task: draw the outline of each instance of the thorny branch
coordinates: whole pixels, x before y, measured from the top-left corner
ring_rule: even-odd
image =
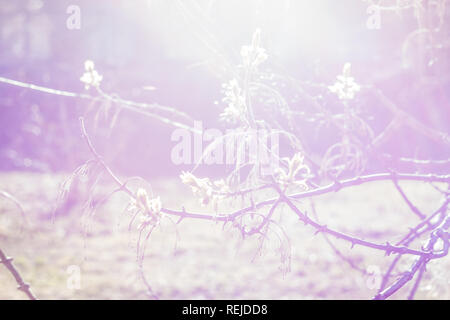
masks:
[[[447,230],[450,226],[450,217],[448,214],[446,218],[441,224],[441,225],[432,232],[427,244],[424,249],[430,254],[425,254],[416,259],[416,260],[412,265],[410,270],[405,272],[400,278],[389,287],[377,294],[374,298],[376,300],[385,299],[389,297],[400,289],[408,282],[414,278],[415,274],[424,268],[426,268],[427,263],[432,259],[442,258],[448,254],[449,249],[450,245],[449,240],[449,234]],[[443,248],[440,252],[434,253],[434,247],[438,240],[442,240]],[[413,288],[413,292],[409,296],[413,296],[416,289]]]
[[[396,245],[405,245],[407,246],[420,237],[426,233],[434,229],[441,224],[445,217],[445,215],[448,205],[449,199],[446,199],[440,207],[426,219],[420,222],[416,227],[412,228],[406,236],[396,243]],[[386,286],[391,276],[392,272],[402,257],[402,255],[397,255],[391,264],[383,277],[378,293],[380,293]],[[431,223],[439,214],[441,217],[435,223]]]
[[[450,183],[450,175],[437,175],[429,174],[425,175],[419,174],[383,173],[363,176],[341,181],[337,181],[329,185],[308,191],[303,192],[290,195],[288,197],[296,200],[314,197],[338,191],[342,189],[356,186],[371,182],[396,179],[397,180],[404,180],[430,182],[443,182]],[[183,219],[187,218],[227,222],[232,221],[243,214],[275,203],[278,199],[270,199],[256,203],[251,206],[244,208],[228,214],[206,214],[190,212],[186,210],[175,210],[166,208],[162,208],[161,212],[171,215],[177,216]],[[91,152],[94,156],[96,161],[100,164],[121,190],[128,194],[131,197],[135,199],[134,192],[125,185],[113,172],[109,166],[105,163],[103,159],[97,152],[92,143],[86,131],[83,118],[80,119],[82,134]]]
[[[327,234],[323,233],[322,234],[323,237],[327,243],[339,258],[346,262],[351,268],[359,272],[364,275],[367,274],[367,271],[356,264],[351,258],[344,256],[341,251],[337,248],[329,238]],[[319,222],[318,217],[315,206],[314,201],[310,198],[310,202],[313,215],[315,219]]]
[[[397,254],[395,262],[388,271],[383,281],[383,287],[388,280],[390,274],[401,256],[406,254],[419,257],[409,272],[408,272],[392,285],[378,294],[375,299],[385,299],[401,288],[414,277],[417,272],[423,273],[425,266],[430,260],[440,258],[446,255],[448,251],[448,235],[446,231],[450,223],[450,219],[446,218],[436,228],[431,224],[431,220],[447,209],[448,200],[434,213],[427,218],[421,213],[422,221],[414,228],[400,241],[396,245],[392,245],[388,242],[384,244],[375,243],[334,230],[313,220],[300,210],[292,201],[305,198],[310,198],[354,186],[369,182],[383,180],[391,180],[395,183],[401,179],[407,180],[450,182],[450,176],[445,176],[389,173],[365,176],[338,182],[312,190],[287,196],[275,183],[271,186],[279,193],[279,197],[273,200],[267,200],[229,214],[204,214],[190,213],[185,210],[179,211],[163,208],[161,212],[171,215],[178,216],[180,220],[188,218],[227,222],[234,221],[239,217],[247,213],[264,206],[271,205],[269,212],[257,227],[244,233],[250,235],[259,233],[271,218],[274,211],[281,203],[285,203],[298,217],[305,225],[309,225],[315,229],[317,233],[322,233],[349,242],[352,248],[356,245],[367,247],[373,249],[384,251],[386,255]],[[97,152],[88,135],[82,117],[80,122],[84,139],[95,158],[118,186],[120,190],[125,192],[131,197],[135,199],[135,194],[112,171]],[[433,231],[427,247],[421,250],[413,249],[407,247],[412,241],[427,231]],[[433,248],[438,239],[442,239],[445,244],[444,249],[434,252]],[[153,295],[151,288],[145,279],[149,294]],[[416,289],[410,294],[412,298]],[[417,280],[416,285],[421,281]],[[425,226],[425,230],[420,230]],[[151,235],[151,230],[147,236]]]
[[[445,175],[399,172],[393,171],[390,165],[385,168],[388,172],[365,174],[363,160],[368,155],[373,155],[382,160],[383,164],[402,163],[411,165],[421,169],[431,166],[441,166],[444,170],[450,163],[450,159],[434,160],[423,160],[407,158],[395,158],[387,154],[380,154],[381,146],[396,134],[400,128],[407,127],[424,136],[446,147],[450,146],[450,138],[448,134],[426,125],[397,105],[380,90],[372,86],[363,86],[370,93],[374,94],[383,107],[392,114],[392,119],[380,133],[376,134],[357,114],[352,111],[348,101],[341,101],[346,110],[344,114],[334,114],[311,95],[296,81],[292,80],[294,87],[306,102],[318,111],[309,119],[303,111],[294,110],[278,91],[256,79],[264,74],[256,71],[256,66],[268,57],[260,46],[260,33],[256,32],[251,46],[243,47],[244,69],[243,75],[239,75],[239,71],[231,66],[233,76],[242,81],[231,82],[238,93],[233,98],[242,104],[230,111],[240,112],[245,126],[256,128],[263,120],[258,120],[252,97],[257,90],[266,90],[278,103],[278,107],[285,112],[290,132],[286,131],[275,119],[274,127],[280,128],[280,132],[290,139],[295,151],[301,150],[304,157],[317,168],[322,166],[304,150],[304,142],[300,131],[296,129],[295,116],[304,117],[306,122],[321,118],[324,122],[335,126],[343,137],[343,142],[331,146],[322,160],[326,164],[336,162],[335,168],[353,170],[352,178],[342,180],[339,176],[329,177],[333,182],[327,185],[320,185],[320,174],[308,176],[307,187],[296,193],[288,192],[285,186],[274,178],[272,183],[258,185],[227,192],[214,191],[218,195],[227,198],[250,196],[250,205],[229,213],[223,211],[209,214],[190,212],[185,209],[175,210],[162,207],[158,213],[178,217],[178,224],[185,219],[197,219],[221,222],[225,225],[230,222],[241,231],[243,236],[260,235],[264,241],[268,229],[273,225],[278,226],[273,218],[275,211],[284,204],[304,223],[323,235],[338,256],[348,262],[352,268],[366,272],[341,254],[329,238],[333,237],[348,242],[352,247],[360,246],[384,252],[387,256],[396,255],[383,277],[382,283],[374,299],[386,299],[417,277],[408,297],[413,298],[419,286],[429,261],[448,255],[450,218],[448,214],[449,190],[443,191],[432,183],[440,183],[450,185],[450,175]],[[299,200],[308,199],[361,185],[377,181],[391,181],[412,212],[422,220],[399,241],[393,245],[388,242],[383,244],[370,241],[344,233],[321,224],[313,206],[313,219],[294,203]],[[27,83],[0,77],[0,81],[7,84],[51,94],[94,101],[107,101],[113,103],[119,107],[137,112],[171,125],[191,131],[196,130],[178,121],[174,121],[160,115],[163,112],[173,114],[185,121],[192,121],[191,117],[176,109],[155,104],[138,103],[122,99],[116,95],[103,92],[98,84],[90,84],[97,89],[98,96],[94,96],[52,89]],[[419,210],[407,196],[398,181],[415,181],[429,183],[443,194],[445,200],[438,210],[428,215]],[[83,118],[80,118],[82,136],[95,159],[88,161],[98,164],[118,187],[114,192],[123,191],[135,201],[139,201],[139,195],[127,186],[128,180],[124,182],[115,174],[95,148],[86,130]],[[156,226],[152,223],[144,223],[139,226],[138,259],[139,273],[150,297],[157,298],[144,275],[143,264],[146,242]],[[405,254],[416,258],[410,269],[399,276],[392,284],[388,285],[397,264]],[[254,192],[273,188],[278,193],[277,197],[254,203],[252,196]],[[357,141],[356,146],[350,128],[361,131],[371,138],[367,142]],[[261,219],[258,225],[248,230],[242,220],[249,216]],[[428,243],[420,249],[410,247],[414,241],[425,235],[429,235]],[[412,1],[400,7],[378,6],[380,10],[400,10],[415,7]],[[179,1],[178,3],[186,17],[195,21],[195,16]],[[344,67],[343,78],[350,82],[349,67]],[[20,279],[18,288],[25,291],[26,286]],[[328,86],[309,84],[318,88],[327,90]],[[220,57],[220,53],[207,43],[208,47]],[[338,92],[344,100],[349,99],[349,95]],[[213,43],[215,38],[209,32],[205,32]],[[7,258],[0,257],[7,267],[9,262]],[[352,90],[359,91],[360,86],[353,84]],[[264,214],[258,210],[268,207],[268,211]],[[436,249],[437,243],[443,243],[442,248]],[[333,92],[339,91],[339,86],[334,86]],[[136,213],[130,223],[132,225],[138,213]],[[338,150],[337,155],[330,152]],[[295,175],[287,177],[295,179]],[[352,98],[355,92],[350,92]],[[236,171],[240,170],[238,164]]]
[[[29,284],[25,283],[22,277],[19,272],[15,267],[13,264],[13,259],[6,256],[6,255],[0,248],[0,264],[4,264],[5,266],[14,277],[18,286],[18,290],[22,291],[27,295],[30,300],[37,300],[36,296],[33,293],[31,289]]]
[[[292,211],[296,213],[299,218],[305,225],[309,225],[316,229],[316,234],[322,232],[330,235],[336,238],[344,240],[350,242],[351,246],[359,245],[383,251],[388,255],[393,253],[404,254],[409,254],[427,258],[429,259],[437,257],[440,257],[442,253],[440,252],[436,254],[431,252],[417,250],[411,249],[405,246],[398,246],[392,245],[388,242],[385,244],[379,244],[368,241],[345,234],[334,230],[330,228],[325,225],[321,225],[317,222],[313,220],[303,213],[295,206],[291,200],[278,189],[283,200],[292,210]]]

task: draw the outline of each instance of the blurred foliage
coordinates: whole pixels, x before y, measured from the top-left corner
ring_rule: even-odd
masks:
[[[356,78],[363,84],[374,84],[385,92],[393,101],[428,125],[442,131],[448,131],[450,83],[448,74],[450,53],[448,7],[438,16],[431,2],[421,14],[428,17],[418,24],[419,13],[410,10],[382,13],[382,28],[376,31],[365,28],[367,3],[358,0],[305,2],[279,1],[208,1],[115,1],[113,5],[103,2],[82,1],[0,0],[0,76],[58,89],[81,92],[85,89],[79,80],[85,59],[93,59],[104,77],[104,90],[135,101],[155,102],[184,110],[195,118],[207,121],[210,126],[220,126],[216,121],[224,106],[213,102],[221,100],[221,83],[230,79],[227,63],[232,64],[239,55],[239,47],[246,42],[256,27],[260,27],[265,35],[264,42],[273,62],[269,70],[305,81],[330,85],[345,62],[352,61]],[[169,164],[172,128],[128,112],[122,112],[115,128],[109,129],[111,114],[97,114],[98,106],[90,106],[86,102],[34,92],[0,84],[0,169],[71,170],[85,159],[84,148],[79,135],[78,117],[85,114],[96,123],[99,151],[127,174],[157,175],[172,172],[173,167]],[[387,150],[397,155],[442,158],[446,156],[430,141],[406,130],[400,133],[409,144],[386,146]],[[377,105],[373,97],[367,96],[357,101],[364,114],[386,124],[389,118]],[[333,129],[317,132],[315,124],[305,125],[304,133],[313,146],[319,141],[336,138]],[[67,7],[74,4],[81,7],[81,30],[67,30]],[[304,104],[288,89],[283,89],[289,104]],[[432,30],[418,40],[412,34],[420,27]],[[314,14],[324,17],[324,21],[313,21]],[[337,108],[336,102],[328,101],[328,108]],[[438,32],[435,22],[443,20]],[[321,153],[325,150],[312,150]]]

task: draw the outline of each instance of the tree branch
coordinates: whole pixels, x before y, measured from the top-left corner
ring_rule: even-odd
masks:
[[[25,283],[22,277],[19,272],[15,267],[12,262],[13,262],[13,259],[6,256],[2,250],[0,248],[0,264],[4,264],[5,266],[14,277],[18,286],[18,290],[22,291],[27,295],[30,300],[37,300],[36,296],[33,293],[31,289],[29,284]]]

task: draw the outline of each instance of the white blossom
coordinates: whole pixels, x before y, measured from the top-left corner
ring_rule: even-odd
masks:
[[[88,90],[91,86],[94,87],[99,87],[100,84],[103,79],[103,76],[98,73],[95,69],[94,61],[89,60],[85,61],[85,72],[79,80],[85,84],[85,89]]]
[[[260,47],[261,37],[261,32],[258,28],[253,35],[252,44],[248,46],[243,46],[241,49],[241,54],[243,61],[244,67],[252,69],[257,67],[266,60],[267,60],[268,56],[265,49]]]
[[[344,66],[342,75],[337,76],[337,80],[334,85],[328,87],[331,92],[336,93],[341,100],[350,100],[355,97],[355,93],[360,91],[360,87],[350,75],[351,64],[347,62]]]
[[[245,121],[246,106],[245,102],[245,98],[242,93],[242,91],[236,79],[234,79],[223,85],[224,93],[224,98],[221,100],[228,105],[220,115],[220,119],[231,123],[235,123]]]
[[[136,193],[136,197],[132,202],[132,208],[136,209],[144,213],[144,215],[149,216],[154,218],[158,216],[162,209],[162,205],[160,197],[155,198],[151,200],[148,195],[146,190],[142,188],[139,188]]]
[[[276,179],[282,186],[286,187],[292,185],[300,186],[305,190],[309,189],[306,182],[310,173],[310,167],[304,163],[304,157],[301,153],[297,153],[291,158],[282,158],[287,164],[287,170],[280,168],[275,172]]]
[[[190,186],[193,193],[200,198],[200,203],[204,206],[210,203],[217,204],[218,201],[224,198],[226,194],[230,192],[230,188],[225,182],[224,180],[219,180],[212,183],[209,178],[199,178],[195,177],[192,173],[188,172],[182,172],[180,177],[184,185]]]

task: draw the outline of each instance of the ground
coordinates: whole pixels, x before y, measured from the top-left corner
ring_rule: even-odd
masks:
[[[178,225],[178,242],[174,226],[167,220],[150,239],[144,262],[144,270],[149,283],[160,299],[370,299],[376,292],[377,270],[385,270],[393,257],[385,257],[383,253],[358,247],[351,249],[348,243],[331,239],[344,256],[349,257],[361,268],[376,274],[365,275],[349,266],[347,262],[337,256],[321,234],[314,235],[314,230],[298,221],[286,208],[282,208],[281,220],[290,242],[287,253],[291,252],[290,271],[284,272],[288,263],[281,264],[279,245],[273,236],[268,242],[261,255],[257,255],[257,242],[252,238],[242,241],[232,226],[212,222],[185,220]],[[25,225],[16,207],[6,199],[0,199],[0,247],[13,258],[15,265],[40,299],[148,299],[145,287],[138,277],[136,257],[136,225],[129,231],[130,216],[123,212],[129,200],[126,195],[117,194],[98,209],[95,217],[89,220],[89,232],[86,237],[82,214],[83,201],[63,207],[53,222],[51,217],[56,201],[59,185],[69,174],[52,175],[31,173],[0,173],[0,190],[11,193],[22,203],[29,223]],[[410,212],[390,182],[376,182],[314,198],[320,221],[335,229],[381,243],[387,240],[393,243],[418,222],[418,218]],[[429,265],[416,299],[450,299],[450,261],[447,257]],[[205,211],[191,195],[190,190],[177,180],[159,179],[152,183],[154,193],[160,195],[165,208],[180,209],[183,205],[188,210]],[[403,183],[406,192],[424,212],[431,212],[439,206],[439,194],[430,186],[418,183]],[[0,299],[25,299],[25,295],[17,289],[12,275],[0,264]],[[73,275],[80,270],[80,289],[73,288]],[[407,297],[409,286],[392,297],[398,299]],[[401,265],[404,271],[413,260],[405,259]],[[306,201],[299,205],[310,211],[310,203]],[[110,186],[104,185],[99,190],[108,190]]]

